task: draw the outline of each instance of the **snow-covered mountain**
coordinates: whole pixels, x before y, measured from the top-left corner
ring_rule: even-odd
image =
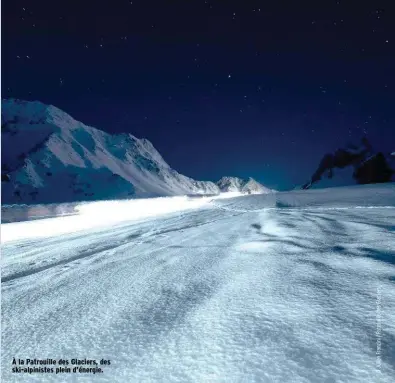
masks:
[[[25,204],[68,202],[91,200],[133,198],[194,194],[218,194],[222,191],[228,191],[226,187],[222,188],[223,179],[232,179],[233,191],[248,193],[263,193],[269,190],[251,178],[247,180],[227,177],[222,179],[218,184],[210,181],[198,181],[178,173],[167,164],[160,154],[147,139],[139,139],[130,134],[111,135],[77,121],[58,108],[35,101],[31,102],[10,99],[2,101],[2,204],[26,203]]]
[[[302,186],[303,189],[318,188],[322,188],[351,185],[356,184],[365,184],[391,182],[395,181],[395,158],[394,153],[385,153],[375,151],[369,141],[364,137],[359,146],[348,144],[345,148],[341,148],[332,153],[327,153],[322,159],[317,169],[308,182]]]
[[[272,192],[272,190],[267,188],[252,178],[247,179],[243,179],[238,177],[222,177],[217,183],[218,186],[221,192],[240,192],[250,194],[263,194]]]
[[[171,168],[148,140],[137,138],[130,134],[111,135],[77,121],[60,109],[37,102],[29,102],[11,99],[2,101],[2,203],[46,203],[133,197],[147,197],[186,194],[219,194],[219,188],[214,182],[198,181],[181,174]]]
[[[241,189],[243,185],[243,181],[241,178],[235,177],[222,177],[217,183],[218,186],[222,192],[239,192]]]

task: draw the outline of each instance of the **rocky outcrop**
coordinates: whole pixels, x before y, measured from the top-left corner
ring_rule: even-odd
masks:
[[[361,140],[361,146],[349,145],[345,148],[341,148],[332,153],[327,153],[322,159],[317,169],[312,176],[309,182],[303,185],[301,189],[308,189],[312,187],[319,186],[323,180],[333,180],[333,186],[339,186],[336,177],[340,170],[348,168],[352,170],[349,184],[364,184],[390,182],[393,181],[395,172],[390,160],[391,154],[387,154],[380,152],[375,153],[372,146],[366,137]]]

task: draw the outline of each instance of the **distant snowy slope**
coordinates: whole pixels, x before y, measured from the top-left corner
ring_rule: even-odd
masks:
[[[252,178],[250,178],[247,180],[236,177],[223,177],[216,183],[221,191],[222,192],[239,192],[251,194],[261,194],[273,192]]]
[[[252,194],[261,194],[270,193],[273,191],[272,190],[267,188],[252,178],[249,178],[241,188],[241,192]]]
[[[144,197],[189,194],[219,194],[219,189],[213,182],[196,181],[179,173],[170,167],[147,139],[139,139],[130,134],[111,135],[77,121],[60,109],[37,102],[28,102],[10,99],[2,101],[2,203],[45,203],[132,197]]]

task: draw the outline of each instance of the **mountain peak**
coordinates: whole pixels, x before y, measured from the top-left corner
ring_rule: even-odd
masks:
[[[251,194],[255,194],[268,193],[272,191],[261,184],[251,177],[244,179],[237,177],[231,177],[227,176],[222,178],[216,183],[222,192],[239,192]]]
[[[52,105],[47,105],[37,101],[27,101],[16,99],[2,99],[2,123],[17,122],[20,124],[38,125],[44,123],[52,123],[60,128],[66,128],[70,129],[75,128],[80,124],[68,114],[60,109]]]

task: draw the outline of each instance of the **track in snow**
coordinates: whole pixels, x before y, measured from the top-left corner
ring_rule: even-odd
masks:
[[[11,374],[11,358],[73,358],[110,359],[112,363],[103,374],[85,377],[84,381],[129,382],[315,382],[319,381],[392,382],[395,378],[395,288],[394,235],[395,209],[382,207],[323,210],[319,208],[268,208],[270,204],[258,204],[259,198],[254,196],[215,202],[198,209],[135,222],[124,222],[110,227],[46,238],[12,241],[3,245],[2,296],[2,379],[7,382],[73,381],[73,375],[33,375]],[[380,360],[382,366],[377,365],[377,338],[381,343]],[[380,333],[376,333],[380,317]]]

